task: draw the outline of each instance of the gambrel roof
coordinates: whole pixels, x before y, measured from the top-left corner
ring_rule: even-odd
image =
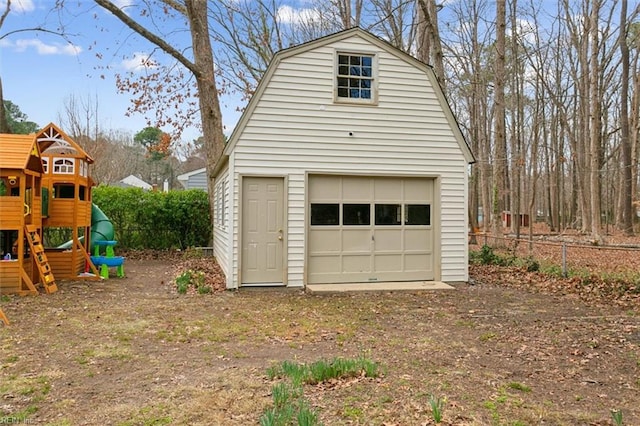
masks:
[[[275,54],[265,73],[238,122],[223,152],[223,157],[217,163],[215,170],[216,175],[225,163],[226,159],[234,149],[244,129],[247,124],[278,66],[283,60],[293,56],[356,36],[417,68],[425,73],[432,86],[437,98],[466,161],[474,164],[475,159],[461,131],[458,123],[454,116],[450,106],[438,82],[432,67],[393,46],[387,42],[360,28],[356,27],[336,33],[296,46],[284,49]]]

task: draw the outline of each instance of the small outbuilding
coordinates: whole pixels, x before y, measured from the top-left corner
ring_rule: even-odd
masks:
[[[195,189],[201,189],[207,192],[207,179],[206,168],[200,168],[195,170],[178,175],[177,179],[186,190]]]
[[[256,286],[304,287],[312,284],[421,281],[468,282],[468,165],[475,161],[439,85],[432,68],[362,29],[354,28],[276,53],[231,137],[215,170],[214,253],[227,278],[227,287]]]

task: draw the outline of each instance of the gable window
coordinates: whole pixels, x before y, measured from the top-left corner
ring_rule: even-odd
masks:
[[[374,55],[368,55],[352,54],[338,53],[337,76],[337,96],[338,100],[360,101],[373,102],[374,98],[373,69],[374,61]]]

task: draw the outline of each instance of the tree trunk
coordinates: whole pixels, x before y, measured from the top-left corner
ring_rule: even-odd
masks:
[[[634,75],[633,82],[633,93],[631,103],[630,130],[630,134],[631,156],[631,171],[632,175],[631,184],[631,194],[634,199],[638,189],[638,159],[640,155],[640,143],[639,139],[640,135],[640,73],[636,63],[633,67],[634,71],[631,75]],[[637,201],[632,202],[632,223],[636,222]]]
[[[496,0],[496,7],[497,13],[496,18],[497,38],[496,36],[495,85],[495,108],[494,127],[495,131],[494,148],[493,195],[494,196],[492,208],[492,233],[495,238],[499,239],[503,236],[501,220],[501,214],[504,209],[506,157],[505,114],[505,95],[504,82],[505,78],[506,12],[505,0]]]
[[[418,0],[418,31],[417,38],[418,42],[417,55],[418,59],[433,66],[438,81],[442,89],[445,90],[445,77],[443,61],[443,53],[441,41],[439,33],[437,11],[438,13],[438,7],[435,0]]]
[[[590,17],[591,23],[590,27],[591,33],[591,61],[589,82],[590,90],[590,104],[591,110],[590,119],[589,176],[591,192],[591,235],[594,241],[599,244],[602,242],[601,227],[602,229],[601,216],[601,187],[600,172],[601,164],[600,159],[602,122],[601,121],[601,105],[600,76],[601,70],[598,56],[599,50],[599,20],[600,0],[594,0]]]
[[[511,153],[510,170],[510,193],[511,230],[519,240],[520,235],[521,219],[521,200],[522,172],[526,161],[522,155],[522,140],[524,107],[522,96],[523,90],[522,83],[522,66],[519,59],[520,54],[518,29],[519,23],[516,12],[517,8],[516,4],[517,0],[512,0],[510,7],[510,12],[511,36],[510,41],[511,59],[510,63],[511,75],[511,93],[513,98],[511,114],[512,118],[512,130],[510,140]]]
[[[622,217],[622,229],[627,236],[633,235],[633,227],[632,204],[633,200],[632,185],[632,172],[631,149],[629,122],[628,102],[629,80],[629,51],[627,43],[627,0],[621,0],[621,7],[620,30],[619,40],[621,57],[621,106],[620,110],[621,130],[622,160],[622,201],[621,205]]]
[[[214,197],[214,180],[213,169],[220,159],[224,148],[224,138],[222,118],[214,72],[214,60],[209,35],[207,12],[207,2],[203,0],[189,0],[185,2],[191,33],[193,46],[195,67],[198,71],[196,77],[203,134],[206,157],[207,183],[212,221],[213,219]]]

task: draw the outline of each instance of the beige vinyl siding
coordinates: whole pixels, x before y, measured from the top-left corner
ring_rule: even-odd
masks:
[[[238,179],[240,175],[287,175],[287,209],[285,213],[288,226],[287,245],[288,286],[304,286],[305,238],[305,188],[308,173],[365,174],[397,176],[418,176],[438,178],[439,198],[437,204],[441,237],[436,260],[438,279],[445,281],[464,281],[468,279],[466,266],[467,248],[466,179],[467,161],[428,77],[423,70],[386,51],[377,48],[358,36],[353,37],[282,59],[257,102],[229,158],[233,165],[234,187],[233,200],[235,212],[239,208]],[[375,53],[377,62],[377,105],[333,103],[335,51]],[[238,259],[238,223],[235,219],[233,233],[233,258]],[[238,265],[234,263],[233,283],[237,282]]]
[[[226,277],[229,277],[230,269],[229,258],[230,248],[229,244],[232,226],[230,219],[230,205],[232,201],[229,190],[229,170],[227,165],[215,178],[214,190],[216,195],[216,203],[221,198],[224,191],[224,209],[222,209],[220,204],[215,205],[214,212],[225,217],[222,222],[219,217],[214,217],[213,239],[214,255]]]
[[[468,282],[468,270],[468,197],[468,183],[466,176],[468,169],[467,164],[460,164],[458,170],[454,169],[447,174],[447,179],[442,179],[441,204],[446,207],[446,212],[449,217],[446,222],[447,226],[441,226],[441,232],[442,280],[448,282]]]

